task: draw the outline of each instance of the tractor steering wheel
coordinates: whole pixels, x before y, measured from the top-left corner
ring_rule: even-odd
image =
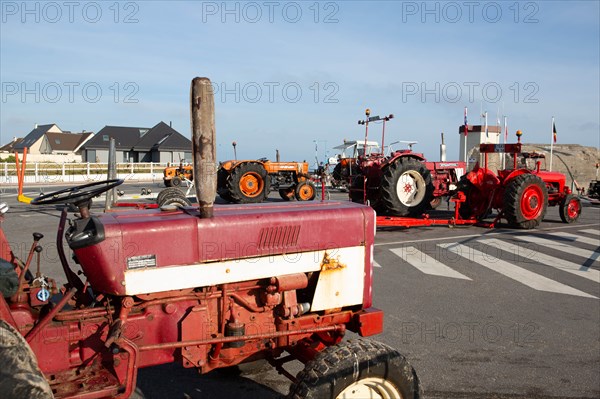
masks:
[[[69,203],[78,206],[90,200],[94,197],[115,187],[123,183],[125,181],[121,179],[114,179],[103,181],[90,183],[65,189],[39,196],[31,201],[31,205],[43,205],[59,203]]]

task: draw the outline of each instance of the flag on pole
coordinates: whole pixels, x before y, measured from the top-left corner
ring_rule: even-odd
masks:
[[[482,117],[486,118],[485,119],[485,129],[486,138],[489,138],[488,127],[488,114],[486,110],[483,115],[482,113]]]
[[[557,132],[556,127],[554,121],[553,124],[553,142],[556,143],[557,141]]]
[[[465,137],[469,136],[468,135],[468,130],[467,113],[467,107],[465,107],[464,110],[464,129]]]
[[[505,133],[505,142],[507,142],[508,138],[508,131],[507,118],[508,117],[504,116]]]

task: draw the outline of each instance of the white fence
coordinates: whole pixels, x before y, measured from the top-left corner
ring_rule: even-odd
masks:
[[[76,183],[107,180],[108,163],[49,163],[27,162],[24,181],[26,183],[41,183],[45,184],[58,183]],[[117,177],[129,181],[162,181],[163,171],[167,164],[163,163],[117,163]],[[18,182],[15,163],[4,162],[2,164],[0,184],[17,184]]]

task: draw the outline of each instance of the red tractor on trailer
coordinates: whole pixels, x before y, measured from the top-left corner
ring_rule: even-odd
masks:
[[[448,162],[428,162],[422,154],[413,152],[409,149],[394,151],[388,157],[382,152],[359,156],[354,170],[357,171],[351,178],[350,196],[353,202],[368,203],[381,215],[396,216],[421,216],[428,208],[437,206],[442,197],[450,195],[455,189],[460,178],[466,171],[466,164],[460,161]],[[378,116],[370,117],[370,110],[366,109],[366,118],[357,123],[365,126],[365,143],[367,142],[369,123],[382,121],[382,149],[384,148],[385,130],[385,124],[394,117],[393,113],[382,118]]]
[[[42,251],[39,234],[34,234],[34,243],[26,261],[16,258],[0,228],[0,252],[3,268],[0,301],[0,358],[2,362],[0,385],[4,397],[109,398],[128,398],[135,389],[138,368],[173,362],[204,372],[265,358],[281,373],[291,379],[290,398],[353,398],[376,397],[411,399],[422,397],[418,378],[405,358],[387,345],[363,339],[342,340],[347,330],[367,337],[383,331],[383,312],[372,307],[372,261],[376,215],[371,208],[348,202],[259,204],[247,206],[212,206],[216,192],[214,132],[214,103],[209,79],[197,77],[192,83],[192,118],[197,207],[124,211],[94,215],[89,208],[91,198],[122,183],[119,179],[89,184],[44,195],[33,200],[32,204],[75,204],[80,212],[70,220],[65,206],[58,225],[57,246],[67,282],[59,291],[54,281],[43,274],[43,265],[34,279],[28,272],[34,257]],[[294,359],[306,365],[295,378],[283,366]],[[65,239],[82,273],[75,273],[62,247]]]

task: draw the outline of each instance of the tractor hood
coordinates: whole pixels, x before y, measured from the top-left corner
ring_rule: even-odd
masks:
[[[86,232],[71,230],[66,237],[94,291],[117,295],[131,295],[193,288],[302,272],[320,271],[324,258],[341,257],[338,261],[342,263],[358,263],[363,278],[363,268],[370,283],[371,254],[375,231],[375,214],[371,208],[349,202],[316,202],[309,204],[293,204],[285,203],[215,206],[214,218],[200,219],[197,208],[191,207],[176,211],[146,210],[106,213],[89,219],[89,223],[79,223]],[[85,237],[95,237],[87,243]]]

